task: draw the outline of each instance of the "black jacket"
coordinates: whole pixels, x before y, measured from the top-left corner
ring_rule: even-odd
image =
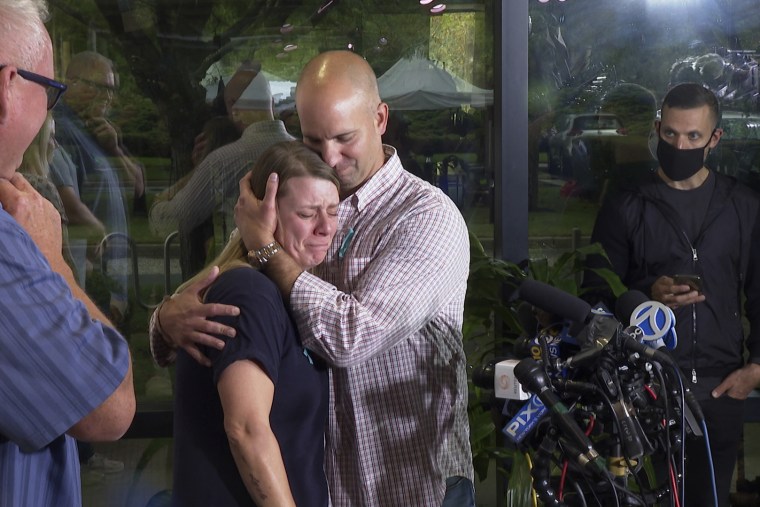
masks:
[[[744,334],[741,316],[742,290],[746,296],[745,308],[751,331],[746,342],[750,361],[760,363],[760,257],[760,201],[755,193],[735,180],[717,173],[715,186],[700,233],[692,245],[680,226],[677,213],[668,203],[656,198],[655,185],[663,184],[655,174],[656,180],[625,191],[606,202],[599,212],[591,239],[602,244],[616,272],[628,288],[638,290],[651,297],[651,286],[658,277],[678,274],[699,274],[703,280],[704,302],[675,309],[678,344],[673,354],[686,376],[723,377],[744,364],[743,351]],[[600,259],[590,262],[599,266]]]

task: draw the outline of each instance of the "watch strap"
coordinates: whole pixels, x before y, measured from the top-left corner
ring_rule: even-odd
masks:
[[[247,255],[249,263],[254,267],[260,269],[264,269],[269,260],[282,249],[281,245],[276,241],[272,241],[272,242],[258,249],[255,249],[248,251]]]

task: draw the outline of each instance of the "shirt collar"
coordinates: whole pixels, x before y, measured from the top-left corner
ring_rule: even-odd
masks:
[[[395,148],[388,145],[383,145],[383,148],[386,160],[382,167],[365,183],[353,194],[347,199],[357,211],[361,212],[373,200],[379,196],[387,192],[390,188],[398,179],[403,168]]]
[[[263,121],[255,122],[246,127],[241,137],[250,137],[254,135],[257,135],[263,132],[270,132],[275,129],[280,132],[286,132],[284,124],[281,120],[265,120]]]

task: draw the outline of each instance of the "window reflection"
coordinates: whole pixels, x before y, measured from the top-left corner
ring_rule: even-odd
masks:
[[[150,308],[202,263],[229,230],[218,228],[219,214],[178,236],[152,230],[147,215],[134,208],[142,194],[147,210],[165,190],[177,184],[216,148],[234,142],[239,133],[228,130],[230,117],[223,100],[225,87],[242,62],[258,62],[271,87],[274,120],[281,120],[290,136],[301,137],[292,89],[303,64],[321,50],[350,48],[365,56],[381,78],[399,62],[418,61],[440,77],[421,83],[422,71],[405,69],[396,77],[418,81],[396,97],[386,140],[398,148],[408,170],[443,188],[461,208],[470,228],[488,246],[493,238],[494,221],[514,218],[494,216],[492,149],[511,132],[494,132],[492,103],[494,90],[494,58],[500,58],[493,38],[493,1],[449,2],[442,15],[430,16],[431,2],[286,2],[284,7],[241,1],[184,0],[156,10],[156,2],[72,0],[55,0],[49,25],[55,47],[57,78],[62,80],[75,54],[93,50],[113,62],[115,87],[83,76],[80,84],[91,91],[91,103],[110,97],[106,115],[129,159],[142,171],[144,192],[139,191],[137,171],[116,167],[110,198],[79,192],[80,201],[90,200],[92,219],[83,218],[79,232],[70,212],[70,236],[74,261],[102,281],[87,288],[110,308],[114,287],[107,278],[118,276],[129,307],[118,326],[129,337],[135,361],[135,385],[142,403],[171,400],[171,375],[152,366],[145,336]],[[657,105],[670,84],[685,79],[700,80],[717,92],[723,101],[725,135],[708,163],[760,190],[760,127],[758,59],[760,13],[753,0],[711,1],[578,0],[556,1],[528,0],[530,9],[529,62],[529,228],[531,257],[552,257],[587,242],[600,201],[618,187],[657,164],[648,145]],[[89,171],[71,155],[73,142],[53,152],[53,163],[66,167],[71,181]],[[120,201],[126,219],[122,230],[94,211],[97,207],[116,207]],[[101,239],[111,231],[123,231],[130,240],[102,249]],[[74,185],[58,182],[58,191],[73,193]],[[107,152],[101,158],[111,164],[118,156]],[[204,132],[208,143],[195,141]]]
[[[709,167],[734,176],[757,189],[760,158],[757,154],[758,74],[757,29],[760,17],[749,1],[720,2],[706,1],[680,2],[591,2],[578,0],[565,2],[531,2],[529,100],[531,123],[530,141],[532,153],[530,215],[531,257],[551,257],[587,242],[598,205],[615,187],[632,183],[657,165],[651,145],[657,138],[651,134],[657,108],[668,87],[683,81],[696,81],[713,90],[720,99],[727,132],[708,160]],[[614,114],[622,128],[608,129],[599,124],[589,129],[567,123],[582,118],[595,118],[600,114]]]
[[[293,88],[303,65],[320,51],[350,48],[368,59],[378,77],[385,76],[392,82],[383,99],[391,102],[395,122],[386,139],[398,148],[408,168],[448,193],[486,244],[493,236],[493,170],[490,161],[493,93],[493,37],[487,12],[493,9],[492,2],[450,2],[431,16],[431,7],[415,2],[293,2],[261,6],[260,2],[192,0],[167,3],[51,0],[52,19],[48,24],[54,43],[57,77],[69,84],[70,92],[54,111],[57,143],[51,155],[51,174],[66,207],[72,260],[86,289],[110,315],[129,341],[134,360],[134,379],[142,416],[171,409],[172,373],[152,365],[146,335],[151,308],[211,258],[232,230],[231,209],[237,194],[235,171],[226,171],[219,154],[244,139],[249,127],[262,121],[258,113],[267,109],[269,126],[277,126],[279,137],[301,137]],[[189,203],[159,225],[148,211],[181,195],[197,170],[209,171],[208,186],[200,185],[185,199]],[[253,87],[259,74],[269,84],[267,102]],[[212,210],[191,222],[188,210],[203,206]],[[250,168],[253,158],[239,158],[241,174]],[[404,62],[416,62],[417,68],[406,67]]]

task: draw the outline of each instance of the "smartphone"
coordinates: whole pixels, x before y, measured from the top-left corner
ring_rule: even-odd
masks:
[[[677,274],[673,276],[674,284],[679,285],[688,285],[691,289],[699,292],[700,294],[702,291],[702,280],[699,275],[685,274]]]

